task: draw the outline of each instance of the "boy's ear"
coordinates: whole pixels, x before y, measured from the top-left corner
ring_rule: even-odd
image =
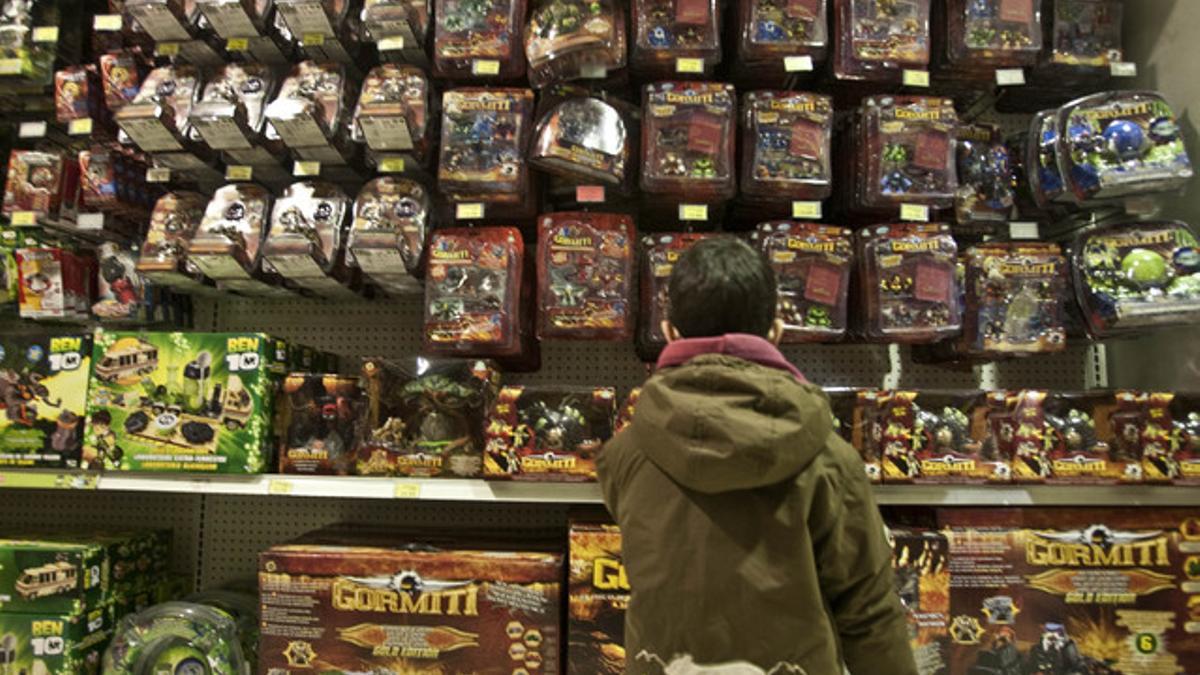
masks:
[[[767,339],[773,344],[777,346],[780,344],[784,333],[784,322],[782,319],[776,318],[768,332]]]
[[[682,339],[682,337],[678,330],[667,320],[663,320],[661,324],[661,329],[668,343],[670,343]]]

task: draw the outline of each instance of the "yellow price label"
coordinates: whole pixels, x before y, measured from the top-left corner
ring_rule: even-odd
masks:
[[[679,219],[683,221],[708,221],[708,205],[702,204],[681,204],[679,207]]]
[[[928,71],[920,70],[904,70],[902,77],[903,84],[906,86],[917,87],[930,87],[930,75]]]
[[[306,47],[319,47],[324,45],[325,41],[325,35],[321,34],[305,34],[302,38],[302,44]]]
[[[901,221],[920,222],[928,222],[930,218],[929,207],[925,205],[909,204],[901,204],[900,217]]]
[[[377,48],[381,51],[394,51],[403,50],[405,47],[405,41],[403,36],[390,36],[380,39],[377,43]]]
[[[18,58],[7,58],[5,59],[0,59],[0,75],[19,75],[22,71],[22,60]]]
[[[37,220],[37,216],[36,212],[30,211],[18,211],[11,214],[10,221],[13,226],[32,226],[36,224]]]
[[[56,43],[59,38],[59,28],[56,26],[42,26],[34,29],[32,35],[32,41],[35,43]]]
[[[170,181],[171,172],[169,168],[161,167],[148,168],[146,175],[146,182],[151,183],[166,183]]]
[[[1110,65],[1110,72],[1113,77],[1136,77],[1138,73],[1137,63],[1131,62],[1112,62]]]
[[[237,38],[229,38],[226,43],[226,50],[232,52],[244,52],[249,50],[249,39],[244,37],[239,37]]]
[[[68,125],[68,134],[72,136],[85,135],[90,135],[93,130],[93,121],[90,117],[71,120]]]
[[[400,499],[419,499],[421,492],[421,485],[414,483],[406,483],[400,482],[395,484],[394,489],[394,497]]]
[[[687,57],[681,57],[676,59],[676,72],[682,74],[702,74],[704,71],[704,62],[701,58]]]
[[[380,173],[403,173],[405,170],[405,159],[402,157],[390,157],[382,159],[380,163]]]
[[[820,219],[822,216],[822,203],[819,201],[794,201],[792,204],[792,217],[798,219]]]
[[[155,54],[159,56],[177,56],[180,52],[180,44],[177,42],[161,42],[163,43],[156,43]]]
[[[94,15],[93,28],[97,31],[118,31],[122,30],[123,22],[121,15],[117,14],[108,14],[104,15]]]
[[[293,490],[293,483],[288,480],[271,479],[268,483],[267,493],[273,495],[284,495],[291,494]]]
[[[484,215],[484,203],[461,203],[456,205],[456,219],[461,220],[467,220],[482,219]]]
[[[98,488],[99,475],[92,473],[53,473],[10,471],[2,471],[0,475],[0,488],[68,489],[94,490]]]
[[[814,68],[812,57],[807,54],[802,56],[788,56],[784,58],[784,63],[785,71],[790,73],[795,72],[811,72]]]
[[[499,74],[500,70],[500,62],[497,60],[483,59],[477,59],[472,62],[472,72],[474,75],[487,76],[494,76]]]
[[[226,168],[225,176],[226,180],[235,181],[248,181],[252,179],[254,169],[250,166],[240,165],[231,165]]]
[[[319,176],[321,171],[321,163],[316,161],[295,161],[293,169],[293,175],[297,177],[306,177]]]

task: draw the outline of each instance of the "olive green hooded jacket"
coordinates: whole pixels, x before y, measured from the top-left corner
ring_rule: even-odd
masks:
[[[600,455],[599,470],[606,503],[623,533],[623,558],[633,592],[626,619],[627,674],[662,674],[670,663],[721,664],[734,661],[750,662],[769,674],[842,675],[843,661],[853,675],[916,675],[906,619],[893,584],[889,545],[860,458],[834,431],[830,408],[822,391],[785,371],[722,354],[706,354],[654,375],[644,386],[631,425],[612,440]]]

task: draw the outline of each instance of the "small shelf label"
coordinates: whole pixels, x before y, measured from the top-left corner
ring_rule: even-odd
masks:
[[[321,172],[321,163],[316,161],[295,161],[293,168],[293,175],[296,177],[312,177],[319,176]]]
[[[1137,64],[1133,62],[1112,62],[1110,65],[1110,72],[1113,77],[1130,78],[1138,76]]]
[[[249,50],[249,39],[244,37],[238,37],[236,38],[229,38],[226,43],[226,50],[232,52],[244,52]]]
[[[76,225],[79,230],[102,230],[105,223],[105,215],[101,212],[95,213],[79,213],[76,220]]]
[[[1026,84],[1025,73],[1023,69],[1019,68],[1011,68],[1007,69],[999,69],[995,71],[995,77],[997,85],[1002,87],[1007,86],[1022,86]]]
[[[397,482],[394,486],[394,490],[393,494],[396,499],[416,499],[420,498],[421,492],[421,485],[416,483]]]
[[[682,74],[702,74],[704,71],[704,62],[701,58],[687,57],[681,57],[676,59],[676,72]]]
[[[405,171],[406,163],[404,157],[388,157],[381,160],[379,167],[380,173],[402,173]]]
[[[457,220],[471,220],[482,219],[484,216],[484,203],[460,203],[456,205],[455,216]]]
[[[247,181],[252,180],[253,174],[253,167],[244,165],[231,165],[226,167],[225,179],[231,181]]]
[[[922,70],[913,70],[905,69],[902,75],[902,81],[905,86],[929,88],[930,84],[930,75],[928,71]]]
[[[287,495],[293,493],[293,483],[289,480],[273,479],[268,482],[267,493],[271,495]]]
[[[68,125],[68,135],[72,136],[89,135],[93,132],[93,121],[90,117],[71,120]]]
[[[37,221],[37,216],[36,212],[30,211],[19,211],[11,213],[10,222],[12,226],[35,226]]]
[[[486,59],[477,59],[472,62],[472,74],[479,76],[495,76],[499,74],[500,70],[500,63],[498,60]]]
[[[324,34],[318,33],[309,33],[302,36],[302,45],[306,47],[320,47],[324,45],[326,38]]]
[[[792,218],[799,219],[820,219],[822,216],[822,203],[819,201],[792,201]]]
[[[59,38],[59,28],[56,26],[42,26],[34,28],[32,35],[32,41],[35,43],[56,43]]]
[[[123,21],[121,15],[117,14],[107,14],[103,15],[94,15],[93,28],[96,31],[120,31],[123,27]]]
[[[576,201],[580,203],[603,203],[605,200],[605,187],[601,185],[581,185],[576,187]]]
[[[708,221],[708,205],[704,204],[679,204],[679,219],[682,221]]]
[[[64,489],[93,490],[98,489],[99,475],[94,473],[51,473],[12,471],[0,471],[0,488]]]
[[[812,57],[808,55],[799,55],[797,56],[790,56],[784,57],[784,67],[785,71],[790,73],[805,72],[811,72],[814,68]]]
[[[45,137],[47,133],[47,123],[43,121],[37,121],[35,122],[24,122],[19,125],[18,134],[18,138],[30,138],[32,139]]]
[[[377,43],[377,47],[379,51],[397,51],[405,49],[405,41],[403,36],[396,35],[398,36],[389,36],[379,40]]]
[[[17,58],[7,58],[3,59],[0,59],[0,75],[18,75],[21,73],[23,64],[21,59]]]
[[[152,167],[147,170],[146,177],[146,183],[167,183],[170,181],[171,173],[170,168],[160,167]]]
[[[156,44],[155,51],[155,56],[160,56],[169,57],[179,55],[181,47],[179,42],[160,42]]]
[[[930,218],[929,207],[925,205],[911,204],[902,204],[900,210],[900,218],[902,221],[917,222],[928,222]]]
[[[1013,221],[1009,223],[1009,237],[1013,240],[1035,240],[1039,239],[1039,223],[1030,221]]]

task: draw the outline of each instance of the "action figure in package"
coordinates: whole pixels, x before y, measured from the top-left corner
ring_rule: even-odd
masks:
[[[357,197],[347,245],[349,263],[358,267],[372,284],[388,293],[402,293],[420,290],[419,279],[424,263],[427,232],[431,229],[431,198],[425,187],[415,181],[391,177],[379,177],[365,184]]]
[[[947,54],[950,65],[957,70],[974,71],[982,76],[992,77],[991,68],[1017,68],[1034,65],[1041,49],[1043,35],[1039,0],[949,0],[947,8]]]
[[[1140,442],[1140,407],[1136,395],[1130,392],[1050,393],[1039,390],[1025,390],[1010,397],[1009,405],[1015,426],[1010,443],[1014,479],[1018,482],[1034,482],[1102,484],[1136,482],[1141,481]]]
[[[739,0],[737,4],[740,27],[737,37],[740,62],[752,69],[772,67],[776,72],[785,67],[787,57],[806,56],[819,63],[824,60],[828,41],[826,16],[829,0]]]
[[[440,160],[438,175],[440,189],[450,195],[497,193],[512,195],[523,193],[530,179],[524,155],[531,132],[532,120],[533,92],[527,89],[458,89],[444,93]]]
[[[197,30],[199,15],[195,2],[186,2],[182,0],[124,0],[125,11],[140,27],[156,41],[188,41]]]
[[[351,473],[353,454],[366,402],[358,378],[331,374],[291,373],[284,378],[277,401],[277,428],[280,434],[279,469],[281,473],[326,474],[344,475]]]
[[[331,298],[354,297],[349,288],[355,282],[345,263],[345,239],[351,211],[351,200],[338,186],[320,181],[303,181],[291,184],[274,204],[270,227],[263,245],[262,255],[265,262],[285,279],[299,287],[320,297]]]
[[[187,255],[190,242],[199,228],[207,203],[206,197],[197,193],[180,191],[167,193],[156,202],[137,265],[137,271],[146,278],[158,284],[175,288],[191,293],[207,291],[211,288],[211,283],[195,265],[188,260]]]
[[[1090,333],[1097,339],[1155,326],[1192,324],[1200,317],[1200,247],[1190,227],[1182,222],[1159,221],[1111,225],[1085,232],[1076,242],[1072,253],[1075,288]]]
[[[893,342],[933,342],[957,334],[961,328],[960,290],[956,275],[957,246],[946,224],[907,224],[880,225],[861,231],[861,287],[864,295],[865,329],[868,337]]]
[[[633,172],[631,164],[634,159],[635,137],[632,116],[618,103],[595,97],[579,97],[565,99],[539,118],[530,160],[536,167],[575,181],[596,181],[609,185],[624,186]]]
[[[90,311],[94,289],[95,258],[89,255],[84,256],[62,247],[41,245],[20,248],[15,251],[18,275],[18,311],[21,318],[60,320],[85,320],[90,317]]]
[[[347,103],[352,100],[345,66],[336,63],[305,61],[296,65],[284,81],[276,98],[267,106],[265,114],[268,121],[268,138],[279,138],[290,148],[319,147],[337,143],[343,136],[348,116]]]
[[[80,210],[107,212],[139,221],[146,218],[152,193],[145,181],[147,167],[141,156],[135,153],[95,145],[92,149],[80,151],[78,155],[80,174],[79,206]]]
[[[642,155],[641,187],[648,195],[707,201],[721,201],[731,198],[735,192],[734,138],[736,133],[735,97],[732,85],[710,82],[662,82],[645,86],[643,98]]]
[[[825,389],[834,419],[834,429],[858,454],[862,460],[867,480],[874,485],[882,482],[883,472],[880,456],[884,425],[882,411],[892,392],[886,390],[843,388]]]
[[[832,226],[781,221],[761,223],[757,228],[757,240],[761,250],[775,271],[779,296],[777,316],[785,324],[782,341],[786,343],[836,341],[844,336],[847,328],[847,303],[853,254],[853,244],[850,230]]]
[[[1050,50],[1047,64],[1055,74],[1082,68],[1108,71],[1110,64],[1123,61],[1122,28],[1124,3],[1120,0],[1054,0]]]
[[[900,81],[902,69],[926,69],[930,61],[930,35],[929,24],[930,0],[829,0],[834,3],[835,19],[835,39],[834,72],[838,79],[882,81]]]
[[[459,79],[476,79],[482,77],[491,77],[507,80],[519,78],[525,71],[525,54],[522,37],[526,12],[526,0],[435,0],[435,13],[433,56],[435,74],[440,77]]]
[[[500,372],[487,360],[418,359],[412,375],[402,376],[389,364],[378,359],[364,359],[361,378],[368,400],[365,431],[356,448],[356,472],[361,475],[392,475],[430,477],[479,477],[483,471],[484,428],[486,416],[500,388]]]
[[[1014,171],[1007,146],[996,126],[976,124],[971,125],[963,124],[957,128],[957,170],[959,185],[954,200],[956,219],[959,226],[966,226],[1007,222],[1016,202],[1013,184]]]
[[[271,206],[271,194],[261,186],[243,183],[226,185],[217,190],[207,207],[202,221],[196,234],[188,243],[188,259],[207,276],[219,282],[223,288],[253,294],[277,294],[278,289],[266,282],[273,277],[263,270],[260,251],[269,221]]]
[[[1161,483],[1173,483],[1179,485],[1200,485],[1200,401],[1195,393],[1150,392],[1143,395],[1143,410],[1140,428],[1140,439],[1143,477],[1146,482]]]
[[[64,336],[45,338],[31,338],[7,336],[0,341],[0,425],[0,466],[54,468],[75,467],[79,464],[91,352],[91,336]]]
[[[856,159],[858,164],[856,194],[858,206],[868,209],[893,209],[902,204],[921,204],[940,209],[952,207],[958,184],[955,157],[957,118],[952,99],[909,96],[875,96],[864,99]]]
[[[625,616],[630,594],[630,587],[621,554],[621,533],[615,525],[572,521],[569,528],[568,623],[567,675],[620,675],[626,672],[626,651],[624,647]]]
[[[85,66],[70,66],[57,72],[55,76],[55,92],[56,120],[61,124],[67,124],[73,120],[88,118],[96,119],[101,116],[103,96],[101,85],[94,64]]]
[[[274,93],[278,81],[270,68],[262,63],[227,63],[204,88],[200,101],[194,106],[190,115],[190,122],[209,147],[215,150],[245,151],[264,142],[265,112],[266,103]]]
[[[135,97],[116,114],[116,120],[121,129],[145,152],[171,152],[184,150],[191,136],[189,116],[200,92],[200,73],[195,67],[181,65],[157,68],[149,73]]]
[[[364,31],[369,38],[377,43],[392,37],[401,37],[406,48],[410,45],[419,47],[425,44],[429,28],[432,9],[430,0],[364,0],[362,14]]]
[[[301,55],[305,58],[354,65],[358,60],[359,41],[361,4],[344,0],[275,0],[274,26],[284,39],[298,45]],[[314,41],[314,36],[322,36]]]
[[[91,311],[102,320],[117,321],[132,321],[143,320],[147,318],[145,313],[148,291],[143,279],[137,270],[136,251],[112,242],[104,242],[98,246],[96,252],[99,273],[97,286],[98,298]]]
[[[966,353],[978,356],[999,356],[1024,355],[1062,351],[1066,345],[1065,300],[1068,294],[1066,273],[1067,263],[1058,244],[1035,242],[994,243],[980,244],[968,250],[966,257],[965,298],[963,341]]]
[[[694,71],[700,75],[719,64],[722,58],[721,31],[721,8],[717,0],[636,0],[632,3],[634,40],[630,61],[635,72],[644,78],[662,78],[691,71],[681,66],[681,60],[700,60],[700,68]]]
[[[2,210],[4,215],[11,216],[14,212],[31,211],[39,216],[56,215],[63,204],[65,196],[71,195],[78,189],[79,173],[79,162],[67,161],[62,153],[55,151],[38,151],[14,149],[10,156]]]
[[[634,229],[632,219],[627,215],[575,212],[545,214],[539,219],[537,268],[539,291],[538,337],[545,338],[626,340],[633,335],[633,318],[631,308],[634,269],[633,252]]]
[[[1160,95],[1152,92],[1109,92],[1095,94],[1069,103],[1059,110],[1056,120],[1058,147],[1057,159],[1061,174],[1077,202],[1084,204],[1094,201],[1149,193],[1179,191],[1190,181],[1193,171],[1180,128],[1172,109]]]
[[[833,116],[832,100],[827,96],[792,92],[754,91],[743,96],[742,123],[743,150],[741,184],[742,194],[756,201],[820,200],[830,196],[832,189],[830,156]]]
[[[1072,202],[1066,191],[1066,186],[1059,168],[1058,155],[1058,134],[1056,124],[1057,110],[1039,111],[1033,116],[1029,133],[1026,141],[1025,156],[1026,175],[1033,198],[1038,208],[1045,210],[1055,203],[1063,204]]]
[[[524,269],[524,245],[518,229],[503,227],[445,228],[434,231],[429,244],[429,259],[425,283],[424,342],[427,351],[445,355],[487,356],[510,356],[520,352],[522,332],[522,280]]]
[[[488,478],[543,481],[596,481],[596,458],[604,443],[611,437],[616,408],[616,395],[613,388],[569,389],[507,386],[502,388],[490,411],[485,432],[487,440],[484,458],[484,475]]]
[[[983,395],[976,392],[890,391],[879,411],[883,425],[881,443],[883,478],[884,483],[965,483],[1008,482],[1011,477],[1011,466],[1008,457],[999,452],[996,445],[987,442],[990,431],[988,412]]]
[[[144,71],[133,52],[121,51],[119,52],[102,54],[99,58],[100,75],[106,106],[111,113],[115,113],[132,101],[139,92]]]
[[[639,317],[637,339],[638,354],[645,361],[654,361],[667,342],[662,323],[669,317],[669,305],[668,282],[675,263],[684,252],[697,242],[709,236],[703,233],[666,233],[643,237],[641,244]]]
[[[423,71],[416,67],[389,63],[378,66],[369,72],[363,82],[361,93],[353,116],[352,135],[353,140],[366,143],[370,149],[381,152],[394,151],[412,152],[419,164],[424,164],[431,151],[430,96],[430,85]]]
[[[626,61],[625,3],[612,0],[535,0],[525,35],[525,48],[529,66],[530,85],[540,88],[552,83],[581,79],[603,79],[609,71],[624,68]]]

